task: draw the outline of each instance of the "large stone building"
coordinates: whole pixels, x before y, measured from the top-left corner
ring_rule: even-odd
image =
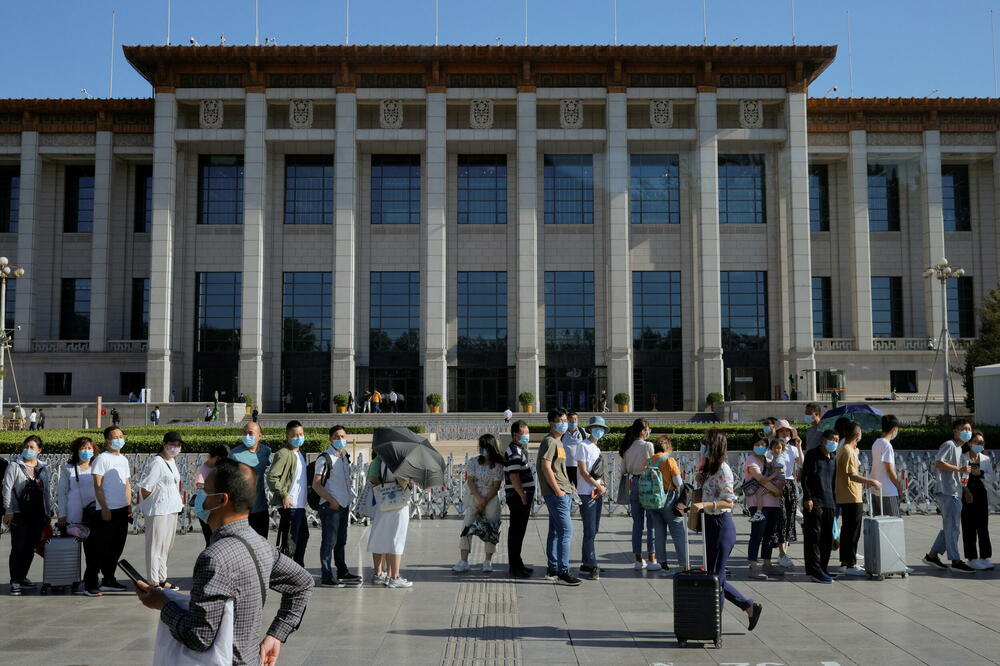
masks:
[[[125,47],[126,58],[153,85],[153,100],[0,100],[0,250],[28,273],[11,283],[7,326],[16,327],[13,359],[22,398],[33,401],[115,399],[148,385],[155,400],[205,400],[214,390],[260,398],[266,411],[339,392],[374,387],[404,393],[407,409],[421,409],[425,394],[441,393],[449,410],[500,410],[524,390],[538,395],[537,404],[591,408],[602,391],[631,393],[635,409],[695,409],[712,390],[733,398],[768,399],[787,391],[809,399],[828,379],[814,369],[842,368],[851,397],[925,392],[946,312],[939,285],[921,274],[944,255],[968,273],[948,286],[947,320],[960,349],[976,334],[975,306],[997,282],[1000,99],[808,99],[808,86],[836,56],[834,47],[555,46],[551,47],[269,46],[265,47]]]

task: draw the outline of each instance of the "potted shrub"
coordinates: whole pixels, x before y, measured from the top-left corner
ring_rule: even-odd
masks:
[[[621,392],[614,395],[613,400],[618,407],[618,412],[627,412],[630,401],[630,397],[628,393]]]
[[[722,393],[716,392],[711,392],[706,396],[707,410],[711,412],[714,408],[714,405],[724,403],[724,397]]]
[[[438,393],[431,393],[426,396],[426,403],[429,408],[431,413],[439,413],[443,402],[442,396]]]
[[[526,391],[519,394],[518,399],[523,411],[529,413],[534,412],[535,395],[530,392]]]
[[[245,400],[245,412],[248,416],[251,414],[254,406],[254,399],[249,395],[244,396]]]
[[[333,396],[333,402],[336,407],[336,413],[345,413],[347,408],[348,399],[346,394],[338,393]]]

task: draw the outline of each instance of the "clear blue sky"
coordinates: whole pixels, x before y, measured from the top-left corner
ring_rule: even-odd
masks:
[[[853,35],[855,96],[924,96],[939,88],[941,97],[992,97],[994,85],[989,9],[995,9],[1000,24],[1000,0],[795,0],[797,44],[838,45],[838,59],[810,89],[814,97],[836,84],[842,97],[850,94],[846,10],[850,11]],[[112,9],[117,11],[114,90],[115,97],[148,97],[151,89],[128,65],[121,53],[121,44],[164,44],[166,35],[167,0],[0,0],[0,97],[80,97],[82,87],[98,98],[108,96]],[[701,44],[703,36],[701,0],[618,0],[618,35],[621,44]],[[350,34],[351,44],[432,44],[434,40],[434,0],[352,0]],[[717,44],[786,44],[791,42],[791,0],[708,0],[708,43]],[[529,44],[612,43],[611,0],[529,0]],[[523,43],[523,0],[440,0],[440,44],[489,44],[499,36],[504,44]],[[275,36],[281,44],[344,43],[344,0],[260,0],[261,38]],[[223,32],[230,44],[254,43],[253,0],[173,0],[172,43],[185,45],[192,36],[203,44],[217,44]]]

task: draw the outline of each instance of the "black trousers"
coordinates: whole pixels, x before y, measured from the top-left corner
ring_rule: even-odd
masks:
[[[804,522],[803,526],[805,570],[807,575],[816,575],[827,572],[832,549],[833,536],[832,531],[835,518],[835,509],[818,507],[815,503],[812,511],[804,511]]]
[[[290,551],[292,559],[300,566],[304,566],[304,557],[309,537],[308,524],[305,509],[287,509],[283,508],[278,510],[281,516],[279,524],[279,532],[278,536],[279,550],[284,546]]]
[[[989,508],[986,488],[980,484],[978,487],[971,488],[973,503],[965,503],[963,499],[961,514],[962,535],[965,555],[967,560],[980,559],[988,559],[992,557],[992,548],[988,530]]]
[[[115,582],[117,564],[123,552],[126,541],[129,523],[128,507],[111,510],[111,521],[103,521],[99,516],[91,527],[92,532],[88,540],[94,540],[98,542],[97,564],[104,581],[109,582]],[[96,578],[96,572],[92,574],[92,578]]]
[[[859,503],[851,503],[849,504],[839,504],[842,520],[840,536],[840,564],[845,567],[856,567],[857,546],[860,539],[863,514],[863,505]]]
[[[34,549],[40,541],[45,520],[42,515],[29,515],[21,513],[15,513],[10,524],[11,546],[9,557],[10,583],[22,582],[26,577],[35,556]]]
[[[526,491],[527,504],[523,504],[518,494],[508,494],[507,499],[509,514],[508,545],[508,562],[511,569],[523,568],[524,564],[521,555],[522,546],[529,519],[534,496],[533,490]]]
[[[577,476],[578,472],[578,467],[573,466],[567,468],[567,475],[571,483],[574,488],[578,485],[578,480]]]
[[[89,537],[83,541],[82,545],[85,561],[83,582],[85,590],[98,590],[100,582],[99,579],[104,548],[102,543],[97,536],[98,532],[92,522],[86,525],[91,529],[91,533]]]
[[[265,539],[268,537],[269,525],[269,512],[265,510],[255,513],[251,513],[248,518],[248,521],[252,529]]]

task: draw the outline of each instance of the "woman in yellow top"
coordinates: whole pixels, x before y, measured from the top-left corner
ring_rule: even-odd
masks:
[[[667,565],[666,552],[666,534],[669,529],[677,557],[679,569],[683,571],[690,568],[686,519],[684,513],[686,507],[677,503],[678,495],[683,487],[683,483],[678,463],[672,456],[673,448],[669,435],[664,434],[659,436],[653,445],[654,454],[651,460],[659,468],[663,481],[663,487],[667,497],[664,506],[658,510],[649,512],[652,517],[656,558],[662,567],[661,576],[667,577],[673,574]]]

